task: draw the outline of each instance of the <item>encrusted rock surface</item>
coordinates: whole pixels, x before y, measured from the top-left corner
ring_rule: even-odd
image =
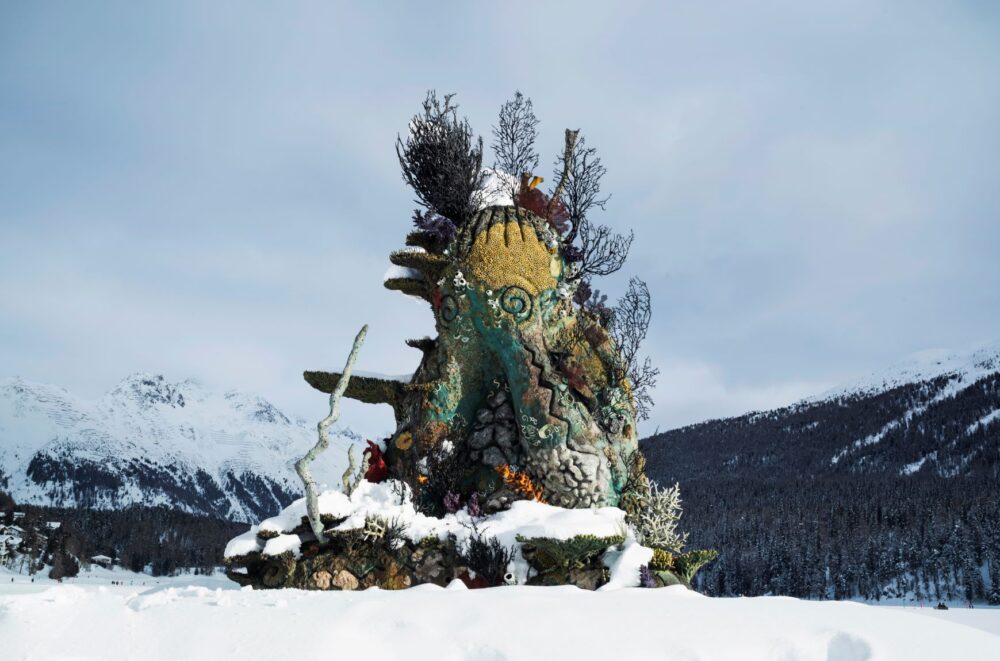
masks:
[[[523,209],[490,206],[460,228],[449,242],[411,232],[407,242],[425,249],[393,252],[392,262],[410,269],[408,277],[388,280],[387,287],[423,297],[431,304],[438,336],[408,342],[422,351],[422,359],[409,383],[367,377],[351,381],[345,395],[362,401],[390,403],[395,413],[397,429],[385,442],[385,456],[391,477],[405,481],[418,492],[422,487],[438,493],[457,487],[465,498],[475,491],[487,500],[501,487],[492,470],[503,464],[525,472],[542,488],[547,502],[567,507],[618,505],[627,481],[627,468],[615,459],[637,451],[636,416],[622,359],[598,317],[574,304],[575,266],[561,252],[559,237],[548,222]],[[427,473],[428,457],[446,450],[457,457],[447,487],[427,483],[440,477]],[[306,372],[306,378],[314,387],[329,393],[340,378],[336,373]]]

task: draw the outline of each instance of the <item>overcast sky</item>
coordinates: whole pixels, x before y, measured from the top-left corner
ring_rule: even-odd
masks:
[[[297,416],[321,418],[325,399],[301,381],[301,370],[339,367],[360,324],[371,324],[359,368],[389,373],[412,372],[420,355],[403,341],[434,331],[428,306],[381,287],[389,252],[403,245],[414,203],[399,174],[393,144],[429,88],[453,93],[476,130],[487,137],[500,104],[518,88],[533,99],[541,124],[540,149],[547,176],[566,127],[580,128],[605,161],[611,201],[599,221],[637,232],[631,258],[621,275],[597,286],[614,300],[632,274],[649,281],[655,312],[646,348],[662,371],[653,415],[641,433],[792,402],[927,348],[968,346],[993,341],[1000,333],[1000,7],[994,2],[795,2],[400,3],[2,3],[0,22],[0,375],[60,384],[84,396],[98,396],[132,371],[160,372],[172,379],[195,377],[214,388],[255,390]],[[343,421],[371,435],[391,428],[389,408],[348,406]]]

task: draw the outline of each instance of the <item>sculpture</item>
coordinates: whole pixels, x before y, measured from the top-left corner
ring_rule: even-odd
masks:
[[[628,458],[637,453],[636,413],[627,365],[600,315],[574,303],[581,263],[558,224],[568,215],[559,199],[570,175],[578,133],[567,131],[563,173],[555,193],[532,207],[549,216],[544,218],[527,207],[540,177],[522,176],[520,185],[505,205],[489,205],[452,213],[454,220],[439,215],[433,207],[406,238],[407,248],[392,253],[389,260],[402,271],[384,282],[387,288],[422,298],[430,304],[438,336],[406,341],[424,353],[410,383],[354,376],[343,394],[351,399],[393,406],[397,428],[383,450],[390,477],[407,482],[417,494],[436,477],[427,471],[438,453],[446,449],[462,469],[450,489],[484,496],[489,509],[500,509],[508,499],[496,470],[505,464],[528,474],[550,504],[575,508],[619,504],[633,469]],[[331,393],[341,378],[339,373],[305,372],[305,379],[318,390]]]
[[[610,582],[651,587],[689,582],[698,568],[715,557],[713,551],[683,551],[686,536],[678,532],[679,488],[661,489],[646,479],[635,423],[644,414],[657,371],[636,358],[651,312],[646,286],[634,278],[622,302],[612,310],[590,286],[590,278],[619,269],[632,240],[588,223],[586,210],[604,203],[598,195],[603,167],[576,131],[567,130],[556,186],[549,196],[536,189],[542,178],[531,173],[539,160],[532,150],[535,121],[530,103],[519,94],[502,108],[496,146],[499,164],[488,183],[481,166],[482,142],[474,143],[467,121],[459,121],[447,96],[442,106],[431,92],[406,141],[397,144],[404,175],[427,210],[416,215],[404,249],[393,252],[385,286],[428,302],[438,336],[407,340],[423,356],[408,382],[350,374],[367,327],[358,334],[343,373],[304,372],[311,386],[330,394],[330,414],[318,425],[318,443],[297,465],[307,496],[231,541],[226,550],[227,574],[242,585],[315,589],[401,588],[427,582],[445,585],[456,579],[472,588],[518,583],[545,585],[572,584],[590,590]],[[397,428],[381,445],[370,441],[359,471],[351,454],[342,492],[325,492],[322,508],[307,466],[326,446],[341,396],[392,406]],[[631,559],[612,568],[603,558],[611,549]]]

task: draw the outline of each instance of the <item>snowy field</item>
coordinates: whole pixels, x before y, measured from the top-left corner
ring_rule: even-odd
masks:
[[[118,660],[351,658],[380,659],[686,659],[761,659],[847,661],[870,659],[1000,659],[1000,609],[925,609],[871,606],[849,602],[811,602],[779,597],[726,599],[706,598],[679,587],[654,590],[632,588],[590,593],[573,587],[546,588],[517,586],[482,590],[423,586],[404,591],[324,592],[242,590],[221,576],[158,579],[122,571],[96,570],[64,584],[0,573],[0,658],[5,660],[82,659]]]

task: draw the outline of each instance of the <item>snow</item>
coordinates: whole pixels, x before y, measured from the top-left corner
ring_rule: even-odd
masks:
[[[128,377],[100,399],[86,400],[58,387],[17,378],[0,378],[0,474],[10,478],[7,489],[17,502],[72,507],[79,505],[72,483],[62,482],[37,484],[27,476],[27,467],[36,456],[77,464],[88,461],[120,478],[121,485],[98,494],[97,508],[117,508],[133,504],[177,506],[168,492],[140,488],[135,478],[136,466],[190,479],[203,470],[229,498],[219,513],[241,520],[255,519],[229,486],[227,475],[249,473],[268,479],[293,493],[301,493],[301,483],[294,471],[293,462],[315,442],[315,423],[294,421],[259,395],[237,391],[214,393],[193,380],[174,382],[155,374],[137,373]],[[339,477],[345,468],[349,431],[334,430],[333,448],[317,461],[315,474]]]
[[[933,458],[934,453],[930,453],[932,454],[922,457],[916,461],[905,465],[900,470],[900,475],[911,475],[917,472],[926,462],[928,458]]]
[[[965,608],[950,608],[946,610],[939,610],[932,608],[910,608],[901,608],[904,612],[913,613],[938,619],[970,626],[1000,636],[1000,609],[987,607],[977,607],[973,609]]]
[[[353,370],[352,374],[356,376],[379,379],[383,380],[396,381],[404,383],[410,383],[413,377],[413,373],[391,375],[379,372],[360,370]]]
[[[486,176],[480,191],[481,195],[480,204],[480,209],[492,206],[513,206],[512,192],[520,187],[520,179],[518,175],[514,175],[501,170],[490,168],[483,168],[482,173]]]
[[[1000,343],[984,345],[970,350],[928,350],[916,353],[886,370],[876,372],[855,382],[835,388],[819,395],[803,400],[800,404],[807,404],[860,394],[877,393],[902,385],[930,380],[942,376],[953,376],[953,382],[946,390],[952,394],[983,377],[1000,370]]]
[[[473,520],[465,509],[441,518],[429,517],[417,511],[409,497],[408,488],[402,484],[389,480],[378,484],[361,481],[350,497],[337,490],[324,491],[318,497],[319,512],[344,520],[332,530],[347,530],[363,528],[368,517],[378,516],[388,521],[398,521],[406,524],[405,536],[414,542],[433,536],[443,539],[453,534],[461,545],[473,534],[473,523],[484,537],[496,537],[502,545],[518,547],[512,570],[519,583],[525,583],[529,567],[520,554],[517,536],[567,539],[584,533],[604,537],[626,534],[625,513],[618,508],[566,509],[534,501],[515,501],[508,510]],[[289,533],[300,524],[306,513],[305,499],[298,499],[276,516],[265,520],[228,542],[224,557],[232,557],[254,552],[273,555],[289,552],[298,557],[301,538]],[[648,562],[653,551],[640,546],[630,535],[611,565],[611,580],[603,589],[638,585],[639,566]],[[259,530],[273,537],[264,541],[255,536]]]
[[[422,279],[423,275],[421,271],[415,268],[396,265],[392,263],[383,276],[383,283],[391,279]]]
[[[1000,409],[998,409],[990,412],[968,427],[966,431],[967,435],[971,435],[981,428],[985,428],[997,421],[1000,420]]]
[[[571,587],[554,588],[514,586],[480,590],[424,586],[396,592],[371,589],[360,592],[253,591],[214,577],[184,577],[158,580],[138,576],[115,587],[95,578],[68,585],[12,583],[0,575],[0,632],[4,659],[201,660],[309,658],[424,659],[601,659],[847,661],[886,659],[928,660],[1000,658],[1000,609],[934,611],[930,609],[877,607],[849,602],[809,602],[779,597],[711,599],[678,587],[590,592]]]
[[[969,352],[926,351],[917,354],[901,364],[857,382],[799,402],[796,407],[858,394],[863,395],[881,392],[906,384],[926,381],[941,377],[948,377],[948,381],[931,399],[904,412],[902,416],[886,423],[879,431],[842,448],[831,457],[830,463],[836,465],[855,450],[879,443],[893,430],[907,424],[916,416],[922,415],[930,406],[952,397],[978,380],[1000,370],[1000,347],[988,346]],[[985,427],[1000,418],[1000,409],[990,413],[968,427],[965,433],[972,434],[981,426]],[[900,474],[909,475],[919,470],[928,459],[935,459],[930,454],[904,467]]]

